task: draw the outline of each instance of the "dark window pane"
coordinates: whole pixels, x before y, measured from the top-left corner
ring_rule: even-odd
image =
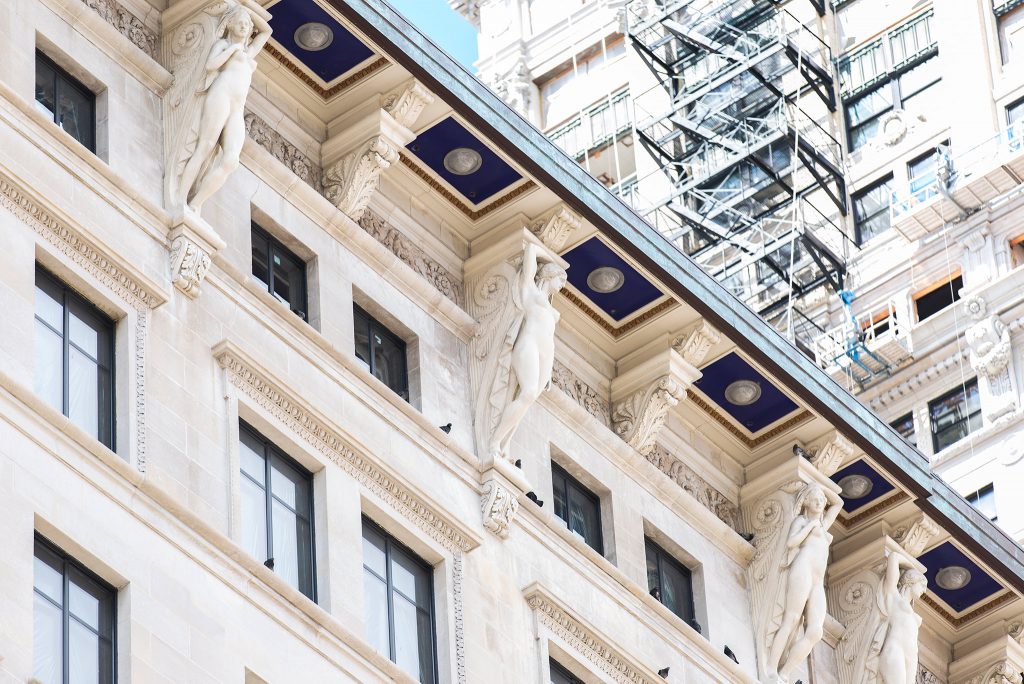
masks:
[[[960,440],[981,427],[981,415],[977,381],[976,379],[929,403],[929,411],[932,427],[934,452],[938,452]]]
[[[1010,105],[1007,109],[1007,123],[1011,125],[1024,120],[1024,100],[1020,100]]]
[[[95,96],[89,89],[58,67],[48,58],[37,52],[36,59],[36,73],[35,96],[38,108],[63,129],[91,151],[95,151]]]
[[[354,349],[357,358],[362,361],[370,372],[405,400],[409,400],[406,349],[406,343],[357,305],[353,305]]]
[[[50,119],[56,121],[56,73],[47,60],[36,59],[36,83],[35,98],[41,110],[48,115]]]
[[[38,681],[61,684],[111,684],[114,680],[114,657],[115,590],[99,580],[50,543],[38,538],[35,544],[35,580],[33,630],[33,674]]]
[[[558,465],[552,462],[552,475],[555,513],[566,525],[568,529],[576,534],[588,545],[599,553],[603,554],[600,508],[600,499]]]
[[[554,660],[549,660],[550,684],[584,684],[576,677]]]
[[[432,568],[371,521],[363,519],[364,606],[366,613],[367,637],[377,650],[424,683],[433,684],[436,677],[436,653],[434,640]]]
[[[990,484],[967,496],[966,500],[974,506],[984,515],[994,522],[998,520],[995,502],[994,489],[994,485]]]
[[[269,249],[267,237],[261,231],[252,230],[252,275],[269,287]]]
[[[907,414],[891,423],[891,426],[899,432],[908,442],[916,447],[916,438],[913,414]]]
[[[242,546],[259,561],[273,560],[272,569],[310,599],[315,600],[315,575],[312,518],[312,476],[248,425],[240,424],[240,444]]]
[[[924,320],[943,310],[960,299],[960,292],[963,287],[963,281],[961,276],[957,276],[950,281],[915,299],[915,304],[919,322]]]
[[[893,177],[889,176],[853,196],[853,208],[856,236],[858,244],[862,244],[871,238],[890,228],[890,206]]]
[[[305,319],[307,314],[306,279],[306,263],[253,222],[251,231],[252,237],[252,274],[267,286],[268,291],[279,300],[289,305],[291,310]]]
[[[114,323],[101,312],[47,272],[37,268],[36,281],[36,324],[34,389],[44,400],[106,446],[114,448],[113,337]]]
[[[651,595],[682,619],[688,621],[694,620],[694,613],[691,576],[690,571],[649,538],[645,540],[649,591]]]

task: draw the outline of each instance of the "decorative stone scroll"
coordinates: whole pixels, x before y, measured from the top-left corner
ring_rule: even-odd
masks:
[[[684,360],[696,367],[702,364],[711,348],[720,342],[721,334],[712,326],[702,319],[673,342],[673,348]]]
[[[245,103],[257,63],[255,58],[270,37],[269,14],[252,0],[210,0],[203,2],[181,2],[164,13],[163,63],[174,76],[173,84],[163,99],[166,167],[165,194],[167,207],[174,215],[183,212],[187,207],[199,215],[203,203],[220,188],[237,166],[245,136]]]
[[[847,627],[837,646],[840,684],[915,684],[918,673],[918,635],[921,619],[914,610],[914,604],[927,589],[924,567],[905,549],[890,538],[882,538],[868,546],[857,558],[865,558],[859,566],[840,569],[829,590],[832,613]]]
[[[186,212],[170,232],[170,255],[171,277],[173,285],[192,300],[200,294],[200,286],[210,266],[214,254],[225,247],[225,243],[207,224],[194,214]]]
[[[408,128],[412,127],[424,109],[436,99],[428,89],[416,80],[410,80],[384,97],[382,103],[382,108],[390,114],[398,124]]]
[[[404,263],[422,276],[451,301],[460,306],[464,306],[464,290],[462,282],[453,274],[429,256],[419,247],[386,221],[371,210],[366,209],[358,221],[359,226],[366,232],[387,248]]]
[[[157,50],[157,34],[144,24],[141,20],[115,0],[81,0],[84,4],[94,10],[105,21],[113,27],[133,44],[154,60],[158,59]]]
[[[548,248],[557,253],[562,252],[574,232],[579,229],[582,224],[582,218],[563,204],[557,207],[546,215],[531,222],[529,228]]]
[[[981,297],[973,296],[965,300],[964,307],[975,323],[965,331],[965,338],[970,349],[969,361],[972,368],[978,375],[982,409],[986,422],[991,422],[1017,410],[1019,403],[1013,366],[1012,349],[1009,329],[996,314],[987,314],[987,304]]]
[[[247,111],[244,118],[248,137],[265,149],[275,158],[294,173],[308,185],[318,192],[322,192],[323,188],[322,179],[322,170],[319,165],[290,142],[269,124],[253,112]]]
[[[832,536],[828,531],[843,508],[838,486],[822,475],[803,458],[793,455],[760,478],[746,485],[741,492],[747,528],[753,532],[755,553],[748,570],[752,596],[755,640],[761,684],[785,684],[794,670],[803,663],[824,634],[827,603],[824,582]]]
[[[516,492],[500,480],[492,470],[491,477],[484,482],[481,493],[481,506],[482,520],[484,527],[503,539],[508,537],[510,528],[518,509],[519,505]]]
[[[854,452],[855,448],[853,444],[837,431],[833,431],[816,444],[811,446],[808,451],[811,455],[811,462],[825,477],[831,477]]]
[[[325,169],[323,179],[325,197],[356,222],[360,219],[379,183],[380,174],[398,160],[401,145],[380,134],[371,138],[355,151],[349,153],[336,163]]]
[[[912,557],[918,557],[927,549],[931,541],[939,535],[942,530],[930,518],[923,514],[912,522],[897,526],[892,535],[893,540],[897,543]]]
[[[963,681],[962,684],[1022,684],[1024,681],[1024,673],[1022,673],[1019,666],[1016,666],[1007,660],[1003,660],[989,667],[984,673]]]
[[[655,445],[645,458],[721,520],[735,530],[739,531],[739,511],[737,506],[705,480],[695,471],[683,462],[672,455],[662,445]]]
[[[511,439],[526,413],[542,392],[550,386],[554,360],[554,340],[559,313],[551,303],[551,297],[566,284],[566,272],[557,257],[545,251],[534,241],[513,234],[512,239],[520,245],[518,254],[510,255],[501,248],[503,257],[474,282],[470,304],[472,314],[479,320],[478,332],[471,341],[471,373],[474,401],[474,429],[478,455],[486,463],[502,460],[510,463],[514,461],[509,450]]]
[[[643,455],[648,455],[654,448],[657,436],[664,424],[670,409],[686,397],[685,386],[666,374],[644,389],[640,389],[615,404],[612,415],[612,425],[615,432],[625,441]]]
[[[914,684],[941,684],[941,683],[937,676],[921,664],[919,664],[918,667],[917,677]]]

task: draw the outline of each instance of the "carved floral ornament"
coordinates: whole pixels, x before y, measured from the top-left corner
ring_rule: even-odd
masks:
[[[136,16],[115,0],[82,0],[83,3],[95,11],[100,17],[151,58],[157,60],[157,34],[147,26]]]
[[[487,529],[503,539],[508,537],[511,525],[518,510],[519,504],[514,491],[495,478],[487,481],[483,484],[481,495],[481,509],[483,525]]]

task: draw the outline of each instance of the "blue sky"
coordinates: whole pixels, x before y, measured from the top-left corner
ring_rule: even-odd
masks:
[[[387,0],[387,2],[454,58],[472,71],[472,66],[477,57],[476,32],[470,23],[451,9],[445,0]]]

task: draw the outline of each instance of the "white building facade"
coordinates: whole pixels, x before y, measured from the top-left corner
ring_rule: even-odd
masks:
[[[630,682],[1019,682],[1024,665],[1024,552],[984,516],[964,502],[888,427],[474,79],[382,3],[354,0],[15,0],[0,10],[0,227],[5,333],[0,340],[0,528],[7,545],[0,569],[0,680],[15,682]],[[1006,337],[992,321],[968,336],[979,366]],[[984,406],[1008,393],[995,370],[979,388]],[[1016,328],[994,295],[976,317],[1001,316],[1012,340]],[[537,92],[512,83],[505,96],[536,104]],[[613,69],[616,46],[608,42],[593,70]],[[629,144],[613,123],[613,144]]]

